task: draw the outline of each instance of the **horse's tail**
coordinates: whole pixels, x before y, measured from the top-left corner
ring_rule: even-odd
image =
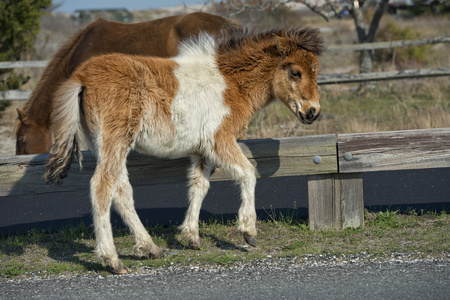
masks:
[[[69,79],[61,85],[54,97],[52,117],[52,144],[45,174],[45,180],[49,183],[61,183],[67,176],[74,156],[77,157],[81,168],[82,155],[78,145],[78,141],[80,134],[79,125],[80,127],[80,95],[83,90],[82,83],[73,79]]]

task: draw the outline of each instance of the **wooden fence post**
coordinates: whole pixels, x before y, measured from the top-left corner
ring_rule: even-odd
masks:
[[[340,229],[350,227],[356,228],[364,225],[364,211],[363,196],[362,173],[355,173],[351,174],[338,174],[308,175],[308,182],[309,222],[311,230],[336,229]]]
[[[339,228],[345,228],[350,227],[355,228],[360,227],[364,227],[364,210],[363,187],[362,173],[354,173],[350,174],[333,174],[334,178],[334,195],[338,204],[338,208],[336,212],[340,222],[338,224]]]

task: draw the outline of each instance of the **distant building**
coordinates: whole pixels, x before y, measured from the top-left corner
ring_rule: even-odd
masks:
[[[87,9],[75,10],[71,17],[81,25],[85,25],[91,22],[100,18],[104,19],[104,20],[120,22],[127,23],[132,23],[133,19],[133,15],[127,9],[123,8],[118,8],[116,9]]]

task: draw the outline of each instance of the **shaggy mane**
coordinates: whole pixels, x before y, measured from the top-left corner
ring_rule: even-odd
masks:
[[[316,56],[321,55],[324,49],[324,43],[319,30],[315,28],[307,27],[302,28],[285,28],[271,29],[263,32],[257,33],[253,31],[245,30],[246,29],[233,31],[227,38],[223,39],[219,42],[219,52],[223,52],[240,49],[245,43],[259,43],[268,39],[272,39],[274,35],[291,39],[295,41],[297,47],[311,52]]]

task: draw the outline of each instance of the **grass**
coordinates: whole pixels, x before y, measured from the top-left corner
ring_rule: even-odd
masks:
[[[202,222],[199,229],[203,244],[200,250],[190,250],[182,241],[175,226],[165,227],[160,226],[148,228],[156,243],[164,249],[165,255],[160,259],[146,259],[135,256],[133,249],[134,242],[132,236],[124,229],[114,228],[115,244],[120,257],[126,266],[134,273],[146,268],[164,268],[175,265],[180,266],[231,266],[238,263],[270,257],[296,257],[301,261],[315,255],[331,255],[339,258],[348,255],[368,254],[373,258],[382,257],[395,252],[412,253],[421,256],[446,257],[450,252],[450,216],[444,212],[431,214],[420,214],[410,210],[407,214],[400,214],[396,211],[376,212],[365,212],[365,228],[349,228],[341,230],[329,230],[317,232],[310,231],[306,220],[293,217],[295,213],[283,215],[268,211],[268,219],[258,222],[258,248],[249,248],[237,230],[235,222],[226,221],[222,222],[216,221]],[[93,253],[95,242],[91,227],[81,225],[74,228],[69,228],[53,233],[34,231],[27,234],[0,237],[0,281],[15,278],[56,276],[58,275],[109,274],[101,265]]]

